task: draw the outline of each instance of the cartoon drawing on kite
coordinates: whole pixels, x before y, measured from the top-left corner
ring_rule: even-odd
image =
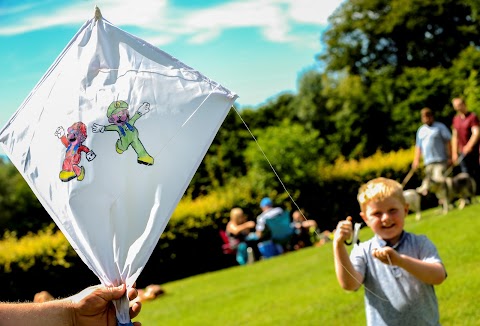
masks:
[[[83,144],[87,137],[87,129],[85,124],[81,122],[76,122],[67,129],[67,136],[62,125],[56,129],[55,136],[58,137],[66,148],[65,157],[59,177],[62,182],[67,182],[75,178],[79,181],[83,180],[85,176],[85,170],[83,166],[79,166],[81,159],[81,152],[85,152],[87,160],[91,161],[96,157],[95,153],[85,146]]]
[[[134,125],[138,119],[150,111],[150,103],[145,102],[139,107],[134,115],[130,118],[127,102],[120,100],[111,103],[107,110],[107,116],[108,120],[111,124],[106,126],[94,123],[91,130],[95,133],[107,131],[117,131],[119,134],[119,138],[116,143],[115,147],[118,154],[122,154],[131,145],[137,154],[137,162],[140,164],[144,164],[149,166],[154,164],[154,158],[148,154],[139,138],[139,134],[138,130]]]

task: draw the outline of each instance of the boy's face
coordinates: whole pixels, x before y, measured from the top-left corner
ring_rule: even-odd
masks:
[[[370,201],[365,207],[365,211],[360,213],[361,216],[367,225],[382,239],[388,242],[392,245],[399,241],[404,225],[404,219],[408,212],[408,204],[403,205],[398,198],[390,197],[376,202]]]

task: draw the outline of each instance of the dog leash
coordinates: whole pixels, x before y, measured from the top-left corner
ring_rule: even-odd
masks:
[[[453,169],[461,163],[465,157],[464,153],[460,154],[455,163],[450,166],[445,172],[443,176],[446,178],[447,177],[452,173]]]
[[[406,187],[405,186],[411,178],[413,175],[415,171],[416,170],[412,167],[402,182],[402,188]]]

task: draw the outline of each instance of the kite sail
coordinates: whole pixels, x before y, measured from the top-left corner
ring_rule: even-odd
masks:
[[[142,271],[176,207],[233,103],[237,95],[171,56],[146,42],[116,27],[101,17],[98,8],[95,16],[84,24],[0,132],[0,142],[4,150],[78,254],[104,285],[113,286],[125,283],[131,287]],[[116,302],[118,324],[125,325],[131,324],[128,312],[128,300],[126,296]]]

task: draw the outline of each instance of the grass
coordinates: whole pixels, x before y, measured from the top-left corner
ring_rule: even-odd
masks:
[[[238,266],[177,281],[163,284],[165,295],[153,301],[144,303],[141,314],[137,319],[144,325],[293,325],[366,325],[362,289],[356,292],[346,292],[339,287],[334,272],[331,242],[321,247],[311,247],[245,266]],[[448,271],[448,279],[436,288],[440,311],[440,321],[442,325],[480,325],[480,311],[476,304],[480,290],[479,234],[480,228],[480,204],[465,207],[462,211],[455,210],[445,215],[439,215],[437,210],[423,211],[421,221],[415,221],[413,214],[407,217],[405,229],[410,232],[427,235],[436,245]],[[366,240],[372,236],[371,230],[365,227],[360,234],[360,239]]]

